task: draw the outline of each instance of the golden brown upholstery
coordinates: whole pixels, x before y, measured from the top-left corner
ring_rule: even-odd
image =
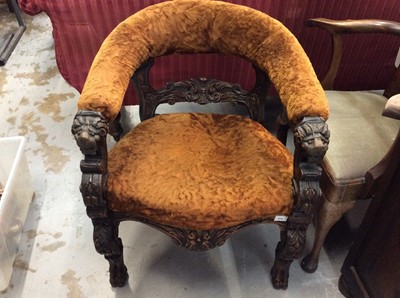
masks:
[[[163,224],[200,230],[206,230],[231,226],[254,219],[265,218],[276,215],[289,215],[292,205],[292,172],[293,158],[286,148],[262,126],[257,122],[241,116],[191,113],[193,114],[166,114],[144,121],[121,140],[109,154],[109,169],[108,192],[109,203],[112,210],[131,212]]]
[[[121,221],[134,220],[146,223],[171,236],[177,244],[192,250],[206,250],[223,244],[229,235],[250,224],[262,222],[274,222],[281,227],[281,239],[276,250],[276,258],[271,271],[271,281],[275,288],[283,289],[287,287],[289,266],[294,259],[299,257],[304,247],[307,227],[314,213],[314,206],[320,197],[319,178],[319,164],[327,149],[329,134],[325,121],[328,116],[328,104],[322,88],[306,55],[294,36],[280,23],[267,15],[249,8],[219,1],[203,0],[175,0],[148,7],[124,21],[106,39],[94,60],[78,104],[79,109],[72,130],[85,158],[81,163],[82,177],[81,192],[94,228],[94,241],[97,251],[105,256],[110,264],[110,281],[113,286],[123,286],[127,280],[127,270],[123,261],[122,244],[118,236],[118,226]],[[187,114],[165,114],[153,118],[157,104],[186,101],[202,103],[231,101],[245,105],[254,119],[262,119],[255,114],[262,113],[265,74],[257,69],[256,87],[250,93],[226,82],[199,79],[177,82],[157,91],[150,86],[147,78],[150,62],[144,63],[150,58],[178,52],[213,52],[244,57],[266,72],[278,91],[294,130],[296,149],[294,158],[282,144],[257,122],[241,116],[191,113]],[[107,152],[106,137],[110,121],[117,117],[125,91],[133,74],[139,98],[141,115],[145,120],[119,141],[111,151]],[[275,220],[275,215],[283,215]]]
[[[234,5],[220,1],[200,0],[174,0],[151,6],[133,15],[119,25],[104,42],[93,63],[78,104],[80,110],[94,110],[100,112],[111,120],[115,118],[120,109],[128,83],[136,69],[149,58],[163,55],[174,52],[218,52],[237,55],[246,58],[267,72],[271,80],[279,92],[280,97],[285,106],[290,120],[295,124],[305,116],[319,116],[328,119],[328,106],[326,98],[309,60],[295,37],[278,21],[260,12],[244,6]]]

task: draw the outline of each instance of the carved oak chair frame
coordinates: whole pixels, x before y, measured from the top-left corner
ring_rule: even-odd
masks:
[[[139,221],[157,229],[171,237],[176,244],[192,250],[205,250],[222,245],[231,234],[247,226],[258,223],[273,223],[278,225],[281,231],[281,241],[277,244],[275,261],[271,271],[271,280],[274,287],[284,289],[288,286],[289,267],[294,259],[299,258],[305,246],[307,226],[312,222],[315,207],[321,195],[319,180],[321,173],[320,163],[327,149],[329,141],[329,131],[325,122],[327,111],[323,92],[308,60],[302,49],[281,24],[276,24],[277,27],[299,53],[289,53],[282,63],[288,58],[299,59],[297,67],[303,72],[306,84],[298,87],[300,91],[306,86],[311,90],[300,95],[294,94],[293,101],[303,96],[305,101],[315,101],[315,107],[320,101],[323,107],[319,110],[310,112],[307,106],[298,115],[295,110],[290,117],[290,122],[293,126],[295,147],[293,181],[293,210],[286,220],[280,221],[273,216],[246,221],[236,225],[206,230],[196,230],[163,224],[133,213],[110,210],[108,199],[108,154],[106,137],[122,103],[123,94],[125,89],[117,90],[113,87],[116,78],[121,78],[121,71],[112,63],[125,57],[121,52],[115,57],[107,57],[107,49],[120,46],[118,31],[135,24],[142,15],[151,16],[154,10],[163,10],[168,16],[168,10],[173,11],[174,17],[182,11],[197,14],[196,8],[203,12],[196,17],[204,18],[208,14],[219,10],[226,16],[226,8],[243,15],[243,10],[252,24],[258,24],[257,19],[261,22],[274,20],[265,15],[248,8],[217,1],[205,1],[183,0],[159,4],[148,8],[126,20],[109,36],[95,60],[79,102],[80,110],[75,117],[72,132],[84,157],[80,165],[82,173],[81,191],[88,215],[91,219],[94,227],[94,243],[96,250],[108,260],[110,265],[110,282],[113,287],[124,286],[128,278],[127,270],[123,260],[123,246],[118,234],[119,223],[128,220]],[[162,103],[171,103],[185,101],[201,103],[232,101],[247,105],[251,119],[258,121],[262,119],[263,103],[260,98],[266,91],[267,81],[265,71],[272,77],[272,81],[282,93],[292,88],[292,82],[282,82],[274,76],[280,71],[287,72],[281,76],[285,79],[291,69],[277,69],[273,66],[266,66],[253,57],[249,57],[237,50],[225,51],[220,45],[205,49],[184,45],[180,52],[218,52],[236,54],[243,56],[256,63],[256,87],[249,92],[242,90],[239,86],[220,81],[201,78],[167,84],[165,88],[156,91],[148,83],[148,74],[151,63],[142,58],[138,61],[145,64],[140,68],[134,66],[129,74],[133,76],[140,101],[140,114],[142,121],[154,117],[156,107]],[[174,45],[162,53],[151,53],[145,58],[150,58],[171,52],[178,47]],[[110,67],[105,75],[103,65],[109,64],[116,68],[115,74]],[[129,78],[124,77],[122,86],[127,86]],[[118,105],[109,98],[116,94]],[[101,92],[107,92],[107,87],[113,90],[104,97]],[[105,97],[105,101],[99,104],[99,99]],[[137,61],[129,60],[130,63],[138,65]],[[188,19],[191,30],[196,31]],[[116,129],[116,135],[121,133],[120,129]],[[246,40],[254,39],[250,34]],[[96,90],[94,97],[89,93]],[[245,26],[255,26],[247,22]],[[103,80],[107,76],[110,82]],[[285,103],[290,106],[289,99]],[[296,103],[301,106],[300,100]],[[125,60],[124,67],[128,65]]]

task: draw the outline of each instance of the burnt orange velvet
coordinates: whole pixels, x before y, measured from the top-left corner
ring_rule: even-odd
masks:
[[[307,56],[294,36],[278,21],[259,11],[246,7],[220,1],[202,0],[174,0],[151,6],[133,15],[120,24],[105,40],[93,63],[79,101],[79,109],[100,111],[111,120],[116,116],[120,109],[123,97],[129,81],[137,67],[149,58],[176,52],[218,52],[238,55],[246,58],[267,72],[278,91],[281,99],[287,109],[289,120],[296,124],[303,116],[319,116],[328,119],[328,105],[323,91]]]
[[[191,113],[193,114],[164,114],[143,122],[136,127],[117,144],[109,153],[108,199],[110,208],[116,211],[129,211],[163,224],[200,230],[205,230],[232,226],[249,220],[265,218],[276,215],[288,215],[292,207],[292,171],[293,158],[284,146],[264,128],[260,124],[242,116]]]

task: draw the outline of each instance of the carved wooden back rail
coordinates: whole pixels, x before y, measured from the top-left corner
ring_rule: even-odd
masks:
[[[154,116],[157,106],[164,103],[172,105],[179,102],[189,102],[203,105],[209,103],[231,102],[243,104],[247,107],[251,119],[262,123],[264,118],[265,100],[270,83],[268,75],[257,67],[253,65],[256,76],[255,84],[252,90],[248,91],[243,90],[240,86],[213,79],[201,78],[193,78],[183,81],[166,84],[165,88],[158,90],[153,89],[150,84],[149,75],[151,68],[154,64],[154,59],[150,59],[137,70],[132,78],[139,101],[141,122]]]

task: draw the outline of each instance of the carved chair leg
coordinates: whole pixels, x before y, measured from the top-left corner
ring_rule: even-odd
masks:
[[[288,286],[289,271],[291,263],[300,256],[303,251],[305,246],[306,232],[308,225],[303,223],[296,223],[295,219],[287,223],[286,229],[281,232],[281,240],[278,244],[275,253],[275,261],[273,266],[271,270],[271,281],[275,289],[286,289]]]
[[[123,133],[123,129],[121,124],[120,121],[121,117],[121,113],[118,113],[117,117],[110,123],[109,133],[114,139],[117,143],[121,138]]]
[[[323,244],[328,233],[331,228],[343,215],[347,211],[353,207],[356,201],[352,201],[337,203],[332,203],[327,200],[323,198],[320,205],[317,218],[317,222],[314,241],[313,247],[309,254],[302,260],[301,265],[302,269],[306,272],[311,273],[315,272],[318,266],[320,252],[322,248]]]
[[[128,277],[127,269],[124,263],[123,256],[123,249],[122,242],[120,238],[118,238],[118,223],[113,222],[111,219],[93,219],[94,231],[94,242],[97,252],[105,256],[109,263],[110,267],[110,284],[114,287],[121,287],[125,285]]]

